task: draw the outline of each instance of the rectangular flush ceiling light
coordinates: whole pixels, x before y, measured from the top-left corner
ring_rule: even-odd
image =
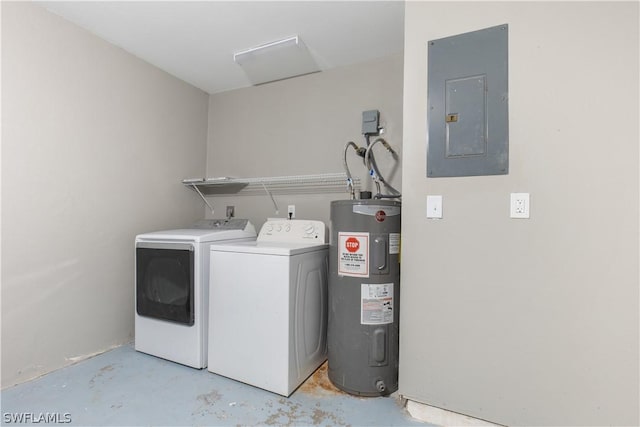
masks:
[[[247,49],[234,54],[234,61],[242,67],[252,84],[257,85],[320,71],[319,67],[302,41],[297,35],[285,39]]]

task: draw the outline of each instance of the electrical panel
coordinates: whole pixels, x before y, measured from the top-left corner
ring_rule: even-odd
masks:
[[[428,118],[427,177],[441,177],[495,175],[508,174],[508,24],[498,26],[428,42]]]

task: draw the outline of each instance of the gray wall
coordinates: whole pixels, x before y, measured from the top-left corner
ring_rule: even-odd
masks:
[[[401,54],[363,64],[341,68],[258,86],[211,95],[209,103],[209,122],[207,164],[207,176],[264,177],[342,172],[343,149],[346,142],[351,140],[362,146],[361,124],[362,110],[378,109],[387,132],[383,135],[402,158],[402,75],[403,59]],[[259,229],[267,217],[286,216],[287,204],[296,204],[296,217],[322,220],[329,226],[329,205],[331,200],[348,198],[348,193],[274,196],[280,210],[278,215],[267,194],[255,196],[211,197],[216,217],[224,216],[226,204],[236,205],[236,216],[250,218]],[[382,173],[396,188],[400,188],[400,162],[394,162],[379,143],[374,149]],[[347,155],[352,174],[362,177],[363,187],[372,187],[361,160],[352,151]]]
[[[143,62],[33,4],[2,2],[2,387],[46,373],[85,356],[133,339],[133,238],[139,232],[188,225],[202,215],[201,204],[179,183],[183,178],[204,173],[205,164],[208,95]]]
[[[416,401],[508,425],[638,425],[639,331],[638,221],[639,213],[638,3],[582,2],[557,3],[549,2],[407,2],[405,16],[403,222],[400,376],[400,393]],[[505,176],[426,179],[426,149],[427,41],[496,25],[509,23],[510,174]],[[509,192],[531,192],[531,218],[523,221],[509,218]],[[425,203],[427,194],[443,194],[444,219],[426,220]]]

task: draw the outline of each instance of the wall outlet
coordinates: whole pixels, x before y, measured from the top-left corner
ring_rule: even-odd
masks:
[[[511,193],[510,204],[510,218],[517,218],[526,219],[530,218],[530,197],[529,193]]]
[[[234,217],[235,213],[235,207],[233,206],[226,206],[226,216],[227,218],[231,218]]]
[[[290,219],[294,219],[295,217],[295,205],[288,205],[288,218]]]

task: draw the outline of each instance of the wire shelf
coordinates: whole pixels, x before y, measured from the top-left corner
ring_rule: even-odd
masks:
[[[288,194],[316,194],[343,193],[347,192],[347,177],[344,173],[337,173],[268,177],[244,178],[223,177],[196,179],[183,179],[183,184],[207,196],[220,196],[232,194],[241,195],[262,195],[266,193],[275,195]],[[355,191],[359,191],[360,185],[360,178],[354,178],[353,183]]]

